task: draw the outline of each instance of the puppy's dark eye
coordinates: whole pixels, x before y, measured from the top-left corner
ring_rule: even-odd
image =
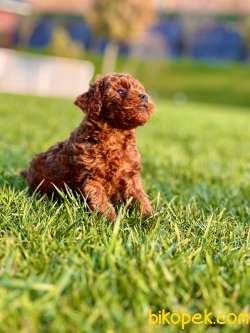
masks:
[[[127,90],[123,88],[118,89],[117,91],[120,96],[124,96],[127,92]]]

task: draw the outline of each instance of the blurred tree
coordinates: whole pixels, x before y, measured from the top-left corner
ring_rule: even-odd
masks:
[[[59,26],[54,30],[51,42],[49,46],[49,50],[50,54],[57,56],[75,58],[80,58],[82,55],[84,50],[83,46],[79,43],[75,41],[72,40],[68,32],[61,26]]]
[[[153,0],[128,0],[124,1],[112,0],[94,0],[92,7],[86,18],[86,19],[90,26],[96,34],[106,37],[108,41],[105,51],[103,60],[102,73],[111,72],[114,70],[119,49],[119,43],[121,42],[130,43],[134,41],[147,30],[154,20],[155,14],[154,10],[155,6]]]
[[[246,16],[244,22],[243,20],[244,24],[242,28],[242,32],[243,32],[242,34],[244,37],[246,45],[249,51],[250,49],[250,16]]]

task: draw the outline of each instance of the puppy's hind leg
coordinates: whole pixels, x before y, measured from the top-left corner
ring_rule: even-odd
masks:
[[[84,183],[83,187],[81,189],[83,193],[86,197],[91,210],[96,211],[97,211],[102,215],[106,215],[107,217],[110,221],[114,221],[116,217],[115,209],[114,208],[106,195],[104,187],[97,181],[95,180],[86,180]]]

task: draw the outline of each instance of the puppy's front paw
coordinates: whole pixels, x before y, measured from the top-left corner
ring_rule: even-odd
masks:
[[[153,215],[153,209],[150,203],[149,202],[146,204],[142,205],[141,209],[141,213],[144,218],[145,218],[149,217]]]
[[[116,219],[116,213],[114,207],[110,206],[112,207],[109,207],[105,213],[106,216],[109,221],[114,222]]]

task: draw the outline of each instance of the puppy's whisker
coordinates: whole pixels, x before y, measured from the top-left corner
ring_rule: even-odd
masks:
[[[142,107],[146,107],[142,105],[137,105],[130,107],[131,106],[125,107],[122,108],[127,110],[128,109],[134,109]]]
[[[123,109],[133,109],[137,107],[138,106],[134,106],[130,107],[129,106],[127,107],[123,107]]]

